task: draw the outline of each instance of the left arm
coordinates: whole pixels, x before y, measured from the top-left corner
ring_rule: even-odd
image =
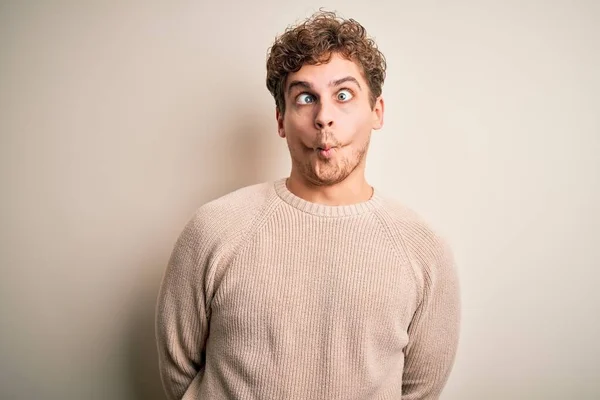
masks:
[[[408,329],[409,342],[405,350],[405,366],[403,376],[403,389],[402,400],[428,400],[438,399],[447,381],[453,365],[458,344],[460,316],[460,306],[459,283],[453,255],[447,244],[440,239],[414,246],[422,251],[414,257],[421,264],[423,280],[423,290],[421,299]]]

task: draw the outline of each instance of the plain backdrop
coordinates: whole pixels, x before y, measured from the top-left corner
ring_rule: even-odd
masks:
[[[267,1],[143,1],[139,2],[7,1],[0,2],[0,267],[0,397],[4,399],[63,399],[162,400],[154,337],[154,307],[159,284],[176,237],[197,207],[236,188],[288,175],[290,166],[286,143],[277,136],[273,102],[265,86],[265,53],[277,34],[322,6],[363,23],[388,59],[388,77],[384,85],[385,128],[374,133],[367,166],[368,182],[420,212],[454,247],[462,284],[463,312],[460,347],[443,399],[600,399],[600,155],[600,2],[592,1],[310,1]]]

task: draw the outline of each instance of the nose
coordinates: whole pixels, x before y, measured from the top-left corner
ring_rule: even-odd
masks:
[[[325,102],[320,102],[317,108],[315,118],[315,125],[317,129],[321,130],[325,128],[329,128],[333,126],[334,122],[333,116],[334,112],[333,106],[328,104]]]

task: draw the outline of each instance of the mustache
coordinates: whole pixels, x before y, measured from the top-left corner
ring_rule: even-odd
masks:
[[[319,131],[315,140],[313,143],[313,148],[336,147],[342,147],[342,144],[335,136],[331,131]]]

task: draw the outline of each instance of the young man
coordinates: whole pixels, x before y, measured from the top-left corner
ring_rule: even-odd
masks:
[[[384,103],[381,96],[386,60],[356,21],[339,19],[331,13],[319,13],[281,35],[270,50],[267,66],[267,86],[275,99],[278,134],[287,141],[293,164],[288,178],[243,188],[200,207],[177,241],[161,286],[157,309],[157,335],[161,376],[169,399],[438,399],[453,365],[458,339],[460,307],[458,283],[451,249],[416,214],[400,204],[386,198],[366,182],[364,170],[371,131],[383,125]]]

